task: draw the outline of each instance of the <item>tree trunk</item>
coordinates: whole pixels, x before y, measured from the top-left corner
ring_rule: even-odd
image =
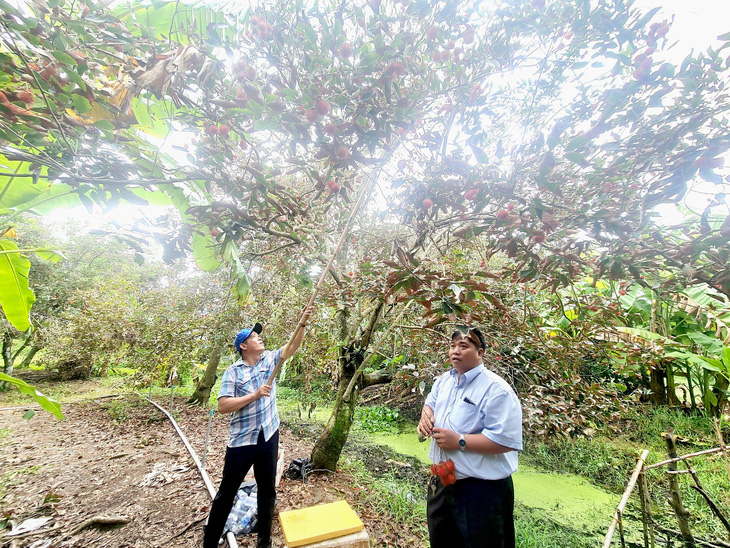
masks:
[[[311,457],[313,469],[335,471],[345,443],[348,437],[354,418],[354,413],[361,390],[364,386],[365,378],[360,368],[365,358],[366,350],[370,345],[384,305],[384,301],[380,300],[369,313],[368,324],[361,334],[351,342],[340,347],[339,366],[339,377],[336,398],[332,414],[324,431],[315,444]],[[343,306],[339,311],[340,317],[340,336],[343,340],[345,336],[349,309]]]
[[[222,345],[215,342],[209,356],[208,363],[204,374],[198,385],[193,393],[190,397],[187,403],[201,405],[205,406],[210,398],[211,391],[217,379],[217,370],[220,363],[223,347]]]
[[[364,351],[351,345],[340,349],[340,374],[335,402],[332,414],[324,431],[317,441],[313,449],[311,457],[313,469],[335,471],[344,445],[347,440],[354,418],[354,412],[360,392],[360,387],[357,382],[348,395],[347,390],[364,357]]]
[[[658,363],[650,368],[650,383],[649,385],[651,392],[649,397],[652,404],[658,406],[667,404],[667,393],[665,384],[666,372],[660,363]]]
[[[3,372],[12,377],[13,369],[13,364],[12,347],[13,339],[10,332],[7,328],[3,335],[2,348]],[[0,382],[0,391],[5,391],[8,387],[6,382]]]
[[[42,345],[37,345],[33,344],[30,348],[25,356],[19,366],[21,368],[28,368],[32,361],[34,357],[43,347]]]

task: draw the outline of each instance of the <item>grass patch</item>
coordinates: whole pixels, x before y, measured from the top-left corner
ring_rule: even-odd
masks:
[[[135,369],[130,367],[114,367],[113,370],[114,376],[123,377],[128,377],[133,376],[139,371]]]
[[[583,548],[594,548],[597,544],[596,537],[584,534],[562,526],[548,519],[541,517],[539,513],[521,505],[516,505],[515,512],[516,548],[551,548],[560,547]]]
[[[398,432],[401,425],[405,422],[399,411],[382,405],[377,405],[368,407],[357,407],[355,410],[355,419],[354,426],[359,429],[373,433],[377,432],[382,433]]]
[[[19,483],[24,475],[33,475],[39,472],[43,467],[39,465],[35,465],[20,470],[0,473],[0,503],[4,498],[8,489],[17,483]]]
[[[521,461],[536,467],[552,471],[575,474],[586,478],[612,492],[621,493],[625,488],[628,478],[635,463],[635,456],[630,454],[602,439],[590,439],[581,438],[574,440],[560,440],[549,444],[544,442],[535,442],[527,444],[525,452],[521,454]]]
[[[106,407],[107,413],[113,422],[118,423],[122,423],[129,419],[130,415],[128,402],[124,400],[119,400],[110,402]]]
[[[346,471],[354,477],[355,483],[364,487],[365,496],[361,499],[362,503],[373,507],[380,514],[388,516],[389,520],[412,531],[416,536],[425,540],[428,536],[426,521],[426,505],[425,494],[419,486],[407,480],[397,478],[392,473],[388,473],[381,477],[374,477],[360,459],[344,461]]]

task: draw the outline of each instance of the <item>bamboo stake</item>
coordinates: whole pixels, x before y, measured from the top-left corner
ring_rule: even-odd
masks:
[[[695,541],[691,532],[688,521],[689,511],[683,506],[679,486],[678,478],[676,474],[669,474],[669,503],[675,513],[680,531],[686,547],[695,546]],[[674,435],[673,428],[668,428],[664,438],[666,443],[668,455],[672,461],[666,465],[670,472],[676,472],[677,464],[676,439]]]
[[[651,507],[651,500],[645,468],[641,475],[640,480],[643,487],[643,491],[645,499],[645,504],[648,524],[649,530],[649,534],[650,548],[655,548],[655,535],[654,530],[653,517]]]
[[[644,450],[638,460],[629,482],[615,513],[612,521],[610,525],[603,544],[603,548],[609,548],[612,540],[613,535],[617,526],[621,520],[623,511],[635,486],[637,479],[642,471],[649,452],[648,450]]]
[[[645,486],[645,474],[642,472],[640,475],[638,484],[639,490],[639,494],[641,506],[641,515],[643,532],[644,544],[644,548],[649,548],[648,522],[647,513],[647,506]]]
[[[336,246],[326,266],[323,270],[305,309],[312,306],[327,275],[349,232],[350,226],[362,204],[365,196],[369,194],[377,179],[375,171],[371,177],[371,181],[370,185],[363,186],[359,196],[351,211],[344,229]],[[302,314],[292,336],[284,347],[283,354],[287,353],[292,342],[306,325],[303,314]],[[282,366],[285,360],[280,360],[274,369],[267,382],[268,385],[272,385]]]
[[[210,410],[209,414],[209,418],[207,426],[205,442],[203,457],[201,463],[202,467],[205,468],[205,464],[206,460],[210,436],[212,418],[213,418],[214,411]]]
[[[721,451],[722,451],[725,462],[728,475],[728,479],[730,480],[730,457],[728,449],[725,445],[719,421],[715,416],[714,421],[714,425],[716,433],[718,437],[719,442]]]
[[[646,466],[644,470],[648,470],[667,465],[672,463],[676,463],[681,461],[685,459],[691,458],[702,455],[717,453],[722,451],[722,448],[718,447],[713,449],[705,450],[698,452],[692,453],[682,456],[678,456],[661,462]]]

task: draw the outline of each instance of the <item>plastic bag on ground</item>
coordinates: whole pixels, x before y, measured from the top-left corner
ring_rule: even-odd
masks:
[[[257,520],[257,487],[255,482],[244,482],[239,489],[232,509],[225,524],[224,531],[230,531],[235,535],[250,533],[255,531]]]
[[[301,479],[305,482],[307,482],[308,477],[312,470],[312,466],[310,460],[307,458],[297,458],[292,461],[285,473],[286,477],[293,480]]]

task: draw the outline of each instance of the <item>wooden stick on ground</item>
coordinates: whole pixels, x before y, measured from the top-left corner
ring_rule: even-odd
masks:
[[[75,535],[87,527],[99,525],[123,525],[131,522],[131,517],[116,515],[117,516],[98,515],[90,518],[82,522],[67,533],[66,538]]]

